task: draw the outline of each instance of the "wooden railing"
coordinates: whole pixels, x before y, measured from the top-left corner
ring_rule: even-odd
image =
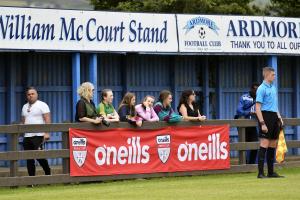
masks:
[[[69,153],[68,134],[69,128],[73,128],[95,130],[105,130],[115,128],[136,128],[125,122],[115,123],[111,123],[111,127],[106,127],[102,125],[95,125],[88,123],[63,123],[39,125],[4,125],[0,126],[0,133],[4,133],[10,135],[9,151],[5,152],[0,152],[0,160],[9,161],[10,163],[10,177],[0,177],[0,186],[16,186],[42,184],[85,182],[111,180],[142,178],[169,176],[177,176],[194,175],[214,173],[229,173],[253,171],[257,167],[254,165],[246,165],[246,150],[258,149],[259,145],[258,142],[245,142],[245,127],[253,127],[257,126],[257,122],[253,120],[238,119],[240,120],[209,120],[202,122],[181,122],[176,124],[172,124],[172,126],[188,126],[211,125],[218,125],[227,124],[238,129],[238,136],[239,142],[230,144],[230,151],[239,151],[239,165],[232,165],[230,170],[198,171],[181,172],[171,173],[138,174],[132,175],[99,176],[93,177],[71,177],[69,174]],[[38,150],[34,151],[18,151],[18,139],[24,132],[61,132],[62,136],[62,149],[56,150],[48,150],[42,151]],[[41,158],[63,158],[62,169],[62,174],[58,174],[49,176],[37,176],[33,177],[25,176],[18,176],[18,160],[34,159],[38,159]],[[138,129],[156,129],[165,127],[171,125],[164,122],[146,122]],[[300,119],[292,118],[284,119],[285,126],[300,126]],[[287,141],[288,148],[300,148],[300,141]],[[298,161],[284,163],[285,166],[300,166],[300,162]]]

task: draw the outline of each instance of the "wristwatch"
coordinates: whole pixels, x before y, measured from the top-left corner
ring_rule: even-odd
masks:
[[[261,121],[259,122],[261,126],[265,125],[265,122],[263,121]]]

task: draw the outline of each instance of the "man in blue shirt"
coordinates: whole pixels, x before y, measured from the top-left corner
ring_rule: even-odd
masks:
[[[251,119],[256,118],[255,111],[255,106],[256,92],[259,85],[258,83],[253,83],[251,87],[251,90],[247,93],[242,95],[239,102],[235,119],[240,118]],[[246,137],[246,142],[257,142],[258,140],[257,131],[256,127],[247,127],[245,131]],[[251,150],[248,155],[246,161],[247,164],[255,164],[257,155],[257,150]]]
[[[267,177],[274,178],[283,177],[274,172],[274,161],[275,151],[280,130],[283,125],[283,121],[279,112],[278,107],[278,93],[276,88],[273,83],[275,76],[275,72],[273,68],[269,67],[264,67],[263,72],[264,82],[258,87],[256,95],[256,112],[259,124],[259,129],[260,145],[258,161],[258,178],[266,178],[264,174],[264,166],[265,154],[267,154],[268,175]]]

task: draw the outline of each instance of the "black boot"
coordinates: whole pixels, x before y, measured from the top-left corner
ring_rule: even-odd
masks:
[[[271,178],[283,178],[283,176],[281,176],[275,172],[274,171],[274,160],[275,152],[275,148],[273,148],[269,147],[267,150],[267,157],[268,173],[268,177]]]
[[[259,151],[258,162],[258,174],[257,178],[266,178],[266,176],[264,174],[264,166],[265,154],[267,149],[263,147],[260,147]]]

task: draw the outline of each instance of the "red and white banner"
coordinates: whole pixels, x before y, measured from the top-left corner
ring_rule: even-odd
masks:
[[[140,174],[145,173],[168,172],[202,170],[227,169],[230,167],[229,130],[229,126],[224,125],[222,126],[171,127],[155,130],[127,129],[120,128],[101,131],[97,131],[70,129],[70,170],[71,176],[92,176],[103,175],[126,174]]]

